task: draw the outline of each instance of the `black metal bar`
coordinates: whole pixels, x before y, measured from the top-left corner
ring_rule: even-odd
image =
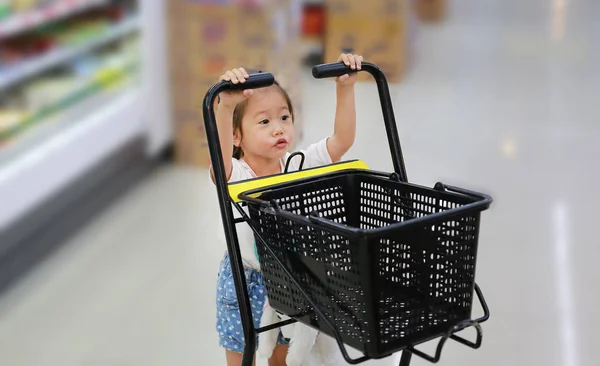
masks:
[[[418,350],[413,347],[409,347],[408,350],[412,353],[432,363],[438,363],[441,358],[441,354],[444,346],[446,342],[449,337],[449,334],[445,334],[440,340],[436,348],[435,356],[431,356],[422,352]]]
[[[386,129],[387,136],[391,154],[395,172],[399,174],[402,181],[407,182],[408,180],[402,151],[389,90],[388,84],[384,74],[376,65],[368,62],[362,62],[360,71],[365,71],[371,74],[375,79],[377,86]],[[358,72],[358,70],[353,70],[341,62],[324,64],[313,66],[312,73],[315,78],[325,78],[341,76],[347,73]]]
[[[451,339],[471,348],[476,349],[480,348],[482,344],[482,330],[478,323],[475,327],[477,334],[476,342],[472,342],[454,334],[450,336]]]
[[[402,353],[400,362],[399,366],[409,366],[412,358],[412,354],[411,352],[407,350],[403,350]]]
[[[476,349],[480,348],[482,344],[483,332],[480,323],[489,319],[490,313],[487,304],[479,286],[475,283],[474,285],[475,291],[484,311],[484,316],[478,319],[465,321],[455,326],[441,338],[436,349],[435,357],[428,355],[418,350],[413,347],[409,347],[408,350],[418,356],[432,363],[436,363],[440,360],[443,347],[445,343],[449,338],[471,348]],[[474,327],[477,333],[477,337],[475,342],[470,341],[456,335],[455,333],[470,327]]]
[[[477,338],[476,342],[472,342],[465,339],[461,337],[455,335],[454,332],[462,330],[467,328],[463,326],[459,326],[457,331],[456,329],[451,330],[441,338],[436,349],[435,356],[431,356],[424,353],[418,350],[413,347],[408,348],[411,352],[420,357],[430,362],[435,363],[439,362],[443,348],[445,344],[448,339],[452,339],[462,344],[471,348],[476,349],[480,348],[482,343],[482,329],[478,322],[473,321],[469,321],[469,325],[468,327],[472,326],[476,329],[477,333]]]
[[[476,322],[481,324],[482,323],[488,320],[489,320],[490,315],[490,311],[486,300],[485,299],[481,290],[477,283],[475,283],[474,286],[475,290],[478,300],[479,300],[484,312],[483,316],[475,320]]]
[[[283,321],[274,324],[256,329],[256,334],[272,330],[278,328],[286,326],[297,322],[297,320],[295,319],[291,319]]]
[[[253,366],[256,347],[256,336],[250,302],[247,290],[241,253],[237,236],[236,224],[234,219],[227,186],[227,181],[214,110],[213,109],[214,103],[220,92],[227,90],[236,90],[265,87],[273,84],[275,78],[269,73],[250,75],[245,83],[235,84],[229,81],[222,81],[216,84],[207,91],[203,101],[203,115],[211,160],[219,202],[227,246],[230,259],[245,341],[242,362],[242,366]]]
[[[418,350],[413,347],[409,347],[408,350],[418,356],[430,362],[435,363],[439,362],[441,358],[442,351],[444,346],[446,342],[449,338],[454,340],[458,342],[471,348],[476,349],[480,348],[482,341],[482,329],[480,325],[475,321],[467,321],[466,324],[460,324],[445,334],[440,340],[436,349],[435,356],[431,356],[422,352]],[[464,338],[457,336],[453,333],[472,326],[477,330],[477,339],[475,343],[464,339]]]

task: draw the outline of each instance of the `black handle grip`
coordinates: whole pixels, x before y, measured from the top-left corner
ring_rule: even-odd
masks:
[[[331,63],[316,65],[313,67],[312,72],[313,77],[318,79],[336,77],[341,76],[345,74],[354,73],[360,71],[360,70],[353,69],[342,62],[335,62]]]
[[[219,89],[224,90],[230,90],[235,91],[249,89],[256,89],[266,87],[273,85],[275,79],[273,73],[255,73],[250,75],[243,83],[234,83],[230,81],[224,81],[221,83],[225,84]]]

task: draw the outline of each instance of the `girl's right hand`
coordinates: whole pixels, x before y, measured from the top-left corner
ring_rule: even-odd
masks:
[[[254,93],[254,89],[247,89],[242,91],[227,91],[220,93],[220,100],[219,104],[226,107],[233,108],[238,104],[248,98]],[[233,84],[244,83],[249,76],[244,68],[236,68],[226,72],[220,76],[219,81],[231,81]]]

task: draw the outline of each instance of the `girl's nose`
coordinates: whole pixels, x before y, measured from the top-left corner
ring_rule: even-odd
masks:
[[[279,135],[283,133],[283,129],[281,124],[279,123],[275,123],[274,125],[273,134],[275,135]]]

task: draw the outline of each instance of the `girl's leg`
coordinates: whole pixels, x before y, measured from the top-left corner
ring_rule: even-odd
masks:
[[[268,361],[268,366],[286,366],[286,358],[288,350],[288,345],[284,345],[278,344],[275,348],[272,356]],[[227,366],[240,366],[242,361],[242,354],[226,350],[226,356]],[[256,362],[253,363],[256,365]]]
[[[275,348],[273,352],[272,356],[269,360],[268,365],[271,366],[286,366],[286,358],[288,351],[288,347],[290,346],[286,345],[278,344]]]
[[[222,262],[218,283],[217,298],[217,329],[219,333],[219,344],[226,349],[226,360],[228,366],[240,366],[242,361],[242,351],[244,347],[244,342],[243,329],[241,323],[241,318],[237,301],[229,259],[226,257]],[[248,286],[248,292],[251,302],[255,328],[260,327],[260,323],[266,298],[266,292],[262,280],[262,276],[259,272],[252,270],[246,270],[246,282]],[[286,366],[285,360],[287,355],[288,345],[278,344],[275,348],[272,356],[268,361],[269,366]],[[282,343],[281,339],[277,342]],[[256,366],[256,359],[254,363]]]
[[[227,366],[240,366],[242,362],[242,354],[226,350],[226,356]],[[254,362],[254,365],[256,365],[256,362]]]

